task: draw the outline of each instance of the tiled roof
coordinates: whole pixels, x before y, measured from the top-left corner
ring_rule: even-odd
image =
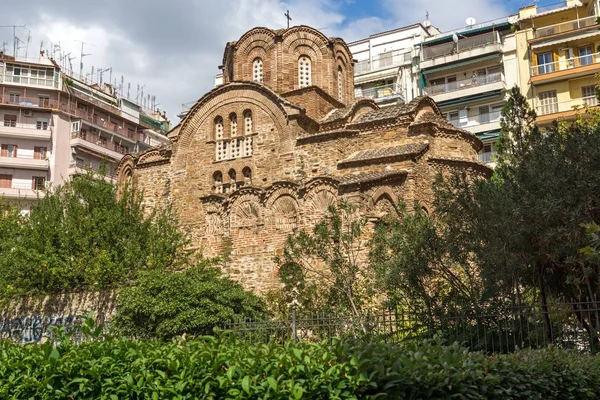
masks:
[[[351,110],[353,106],[353,104],[345,107],[332,110],[325,118],[320,121],[322,123],[326,123],[334,121],[343,117],[348,114]]]
[[[408,171],[404,170],[397,170],[393,171],[388,171],[374,172],[355,174],[347,175],[339,178],[341,185],[344,186],[355,184],[366,183],[380,180],[388,178],[391,178],[408,175]]]
[[[391,118],[395,118],[404,113],[407,105],[403,104],[386,107],[368,112],[359,116],[353,123],[362,123],[380,120]]]
[[[361,151],[344,160],[339,163],[340,165],[364,161],[396,157],[418,154],[422,152],[428,147],[428,143],[413,143],[404,145]]]

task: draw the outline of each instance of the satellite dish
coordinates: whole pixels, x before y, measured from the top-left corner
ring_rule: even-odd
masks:
[[[452,37],[452,41],[453,39],[454,43],[458,43],[458,41],[459,39],[457,34],[455,33],[453,33]]]
[[[423,23],[423,26],[426,28],[430,26],[431,26],[431,22],[429,20],[425,20]]]
[[[472,26],[476,24],[476,19],[472,17],[468,17],[466,20],[466,25],[468,26]]]

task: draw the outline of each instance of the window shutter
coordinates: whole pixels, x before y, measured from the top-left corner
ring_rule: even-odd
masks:
[[[1,144],[1,149],[0,156],[5,157],[9,156],[8,155],[8,145],[3,144],[2,146]]]
[[[40,160],[38,159],[42,158],[40,156],[40,148],[38,147],[34,147],[34,159]]]
[[[33,190],[35,190],[35,186],[36,178],[35,176],[32,177],[31,188]]]

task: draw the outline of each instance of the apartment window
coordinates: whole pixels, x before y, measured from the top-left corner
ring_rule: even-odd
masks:
[[[483,124],[484,123],[488,123],[490,122],[490,118],[489,105],[485,105],[487,106],[483,106],[479,107],[479,122]]]
[[[448,91],[456,90],[457,88],[457,77],[455,76],[450,76],[446,78],[446,79]]]
[[[16,115],[5,114],[4,117],[4,126],[11,127],[16,127],[16,123],[17,117]]]
[[[540,102],[539,110],[540,110],[539,114],[542,115],[550,114],[558,112],[557,96],[557,92],[555,91],[548,91],[539,93],[539,104]]]
[[[34,159],[46,159],[47,155],[47,148],[45,147],[34,147]]]
[[[8,174],[0,174],[0,188],[12,188],[12,175]]]
[[[584,66],[589,65],[593,63],[592,56],[592,50],[591,46],[583,46],[585,47],[581,47],[578,49],[579,55],[579,62],[580,66]]]
[[[447,118],[450,123],[456,127],[460,127],[460,121],[459,112],[457,111],[452,111],[454,112],[450,112],[447,114]]]
[[[33,177],[32,178],[32,189],[35,190],[43,190],[45,186],[46,177],[35,176]]]
[[[47,130],[48,128],[48,120],[37,120],[36,123],[36,129],[41,130]]]
[[[581,88],[583,101],[587,106],[594,106],[598,105],[598,101],[596,95],[596,88],[593,84],[592,86],[584,86]]]
[[[394,52],[390,51],[389,52],[385,52],[380,54],[379,57],[379,67],[384,67],[391,66],[393,63],[393,53]]]
[[[9,157],[16,158],[17,156],[17,145],[7,144],[2,144],[1,146],[0,155],[3,157]]]
[[[39,96],[39,101],[38,106],[48,108],[50,105],[50,98],[47,96]]]
[[[13,103],[18,104],[20,103],[20,94],[16,93],[10,93],[9,96],[9,103]]]
[[[549,73],[554,72],[553,55],[551,52],[547,52],[549,53],[545,53],[539,54],[537,55],[538,73],[539,74],[545,74]]]
[[[80,121],[75,121],[71,123],[71,132],[79,132],[80,130],[81,125]]]

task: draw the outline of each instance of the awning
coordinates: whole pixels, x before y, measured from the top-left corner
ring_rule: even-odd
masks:
[[[537,49],[545,47],[577,40],[600,35],[600,32],[595,24],[593,31],[584,34],[580,34],[574,37],[572,36],[568,36],[561,38],[557,38],[553,40],[549,40],[531,44],[532,49]]]
[[[427,74],[436,72],[455,68],[484,61],[500,57],[501,53],[497,53],[481,57],[473,58],[454,63],[445,65],[438,67],[422,70],[422,74]]]
[[[464,36],[468,36],[477,33],[488,31],[498,30],[510,27],[511,24],[508,22],[504,22],[497,24],[492,24],[481,27],[468,30],[458,30],[457,33]],[[452,40],[452,32],[451,34],[435,39],[428,41],[423,42],[423,46],[428,46],[434,44],[440,43],[445,41]]]
[[[480,94],[453,99],[441,102],[437,102],[439,108],[454,105],[458,105],[478,100],[501,96],[503,95],[501,88],[500,90],[497,90]]]
[[[497,130],[493,130],[477,134],[477,137],[484,142],[490,141],[498,139],[501,131],[501,129],[495,129]]]
[[[354,77],[355,84],[362,84],[379,81],[383,79],[395,77],[399,75],[399,67],[395,66],[387,69],[383,69],[376,72],[366,73],[363,75],[359,75]]]

